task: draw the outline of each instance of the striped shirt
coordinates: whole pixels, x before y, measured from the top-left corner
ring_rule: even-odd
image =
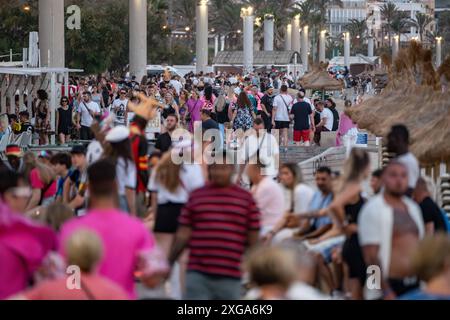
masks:
[[[192,233],[189,242],[190,253],[188,266],[188,270],[201,272],[212,275],[235,278],[241,278],[240,264],[246,247],[249,230],[259,231],[260,225],[260,213],[251,194],[247,191],[235,185],[224,188],[207,185],[191,193],[189,200],[183,210],[179,220],[180,224],[192,228]]]

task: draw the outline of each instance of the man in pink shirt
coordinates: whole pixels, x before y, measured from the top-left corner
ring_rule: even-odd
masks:
[[[86,215],[78,219],[74,219],[66,223],[61,230],[60,239],[60,254],[67,256],[62,245],[73,232],[79,229],[88,229],[94,231],[103,242],[104,254],[99,264],[99,274],[108,278],[126,290],[130,298],[135,298],[134,281],[136,276],[146,285],[150,287],[157,285],[167,270],[167,262],[156,246],[154,238],[141,221],[117,209],[117,193],[116,170],[114,163],[108,160],[100,160],[91,165],[88,169],[88,184],[90,208]]]

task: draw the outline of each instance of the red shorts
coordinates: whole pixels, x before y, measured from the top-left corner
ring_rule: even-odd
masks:
[[[309,142],[310,140],[310,130],[294,130],[293,138],[294,142],[301,142],[301,141],[305,142]]]

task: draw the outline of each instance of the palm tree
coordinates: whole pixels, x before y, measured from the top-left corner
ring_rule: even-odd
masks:
[[[348,24],[344,27],[350,33],[350,37],[352,42],[352,47],[354,47],[356,52],[357,51],[361,51],[362,44],[364,39],[365,39],[367,32],[367,19],[360,20],[356,19],[350,19]]]
[[[406,12],[400,11],[398,11],[394,16],[392,21],[390,27],[393,32],[400,37],[401,37],[402,34],[407,32],[407,28],[411,25],[411,23]]]
[[[390,2],[385,3],[380,9],[381,16],[384,21],[384,26],[386,29],[388,33],[389,40],[389,44],[391,43],[391,39],[392,21],[393,21],[395,16],[399,11],[399,10],[395,4],[389,1]]]
[[[411,19],[411,23],[418,29],[420,41],[423,42],[423,39],[425,32],[426,27],[432,22],[435,20],[430,16],[426,14],[420,12],[416,12],[415,19]]]

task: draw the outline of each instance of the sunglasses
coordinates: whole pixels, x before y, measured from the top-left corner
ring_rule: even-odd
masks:
[[[62,100],[62,103],[68,103],[70,101],[66,100]]]
[[[121,95],[125,95],[127,93],[125,92],[120,92]]]

